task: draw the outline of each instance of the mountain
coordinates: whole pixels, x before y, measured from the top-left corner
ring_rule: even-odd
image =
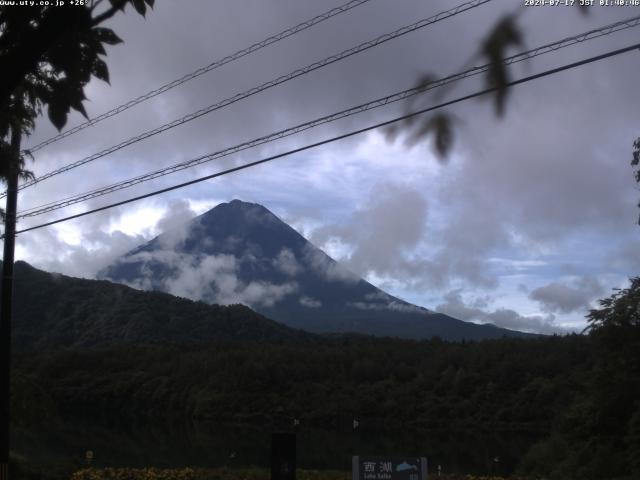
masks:
[[[449,340],[498,338],[504,336],[524,336],[528,334],[499,328],[491,324],[479,325],[461,321],[411,304],[386,293],[348,271],[268,210],[260,205],[234,200],[218,206],[180,227],[166,232],[129,252],[99,273],[98,277],[146,290],[156,290],[213,304],[243,303],[268,317],[290,326],[312,332],[350,332],[407,338],[429,338],[436,336]]]
[[[263,317],[243,305],[220,306],[196,302],[159,292],[145,292],[104,281],[80,279],[41,271],[24,262],[15,262],[13,344],[17,351],[38,351],[65,348],[82,348],[148,344],[201,345],[217,341],[266,341],[306,343],[315,341],[313,335],[292,329]]]

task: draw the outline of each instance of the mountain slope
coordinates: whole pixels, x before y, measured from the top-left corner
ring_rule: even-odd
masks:
[[[523,336],[527,334],[498,328],[492,325],[478,325],[462,321],[412,305],[386,293],[348,271],[261,205],[235,200],[218,206],[179,228],[163,234],[123,256],[98,275],[102,278],[148,290],[156,290],[211,303],[243,303],[268,317],[290,326],[313,332],[356,332],[368,334],[409,338],[428,338],[436,336],[451,340],[496,338],[504,336]]]
[[[218,340],[264,340],[304,342],[313,341],[313,336],[290,328],[267,319],[242,305],[222,306],[204,304],[158,292],[142,292],[125,286],[102,281],[80,279],[39,271],[23,261],[15,264],[13,343],[17,350],[45,350],[63,347],[81,348],[126,344],[159,343],[178,345],[190,345],[203,344]]]

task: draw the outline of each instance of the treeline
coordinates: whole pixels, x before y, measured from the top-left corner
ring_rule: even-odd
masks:
[[[41,414],[50,421],[60,414],[96,418],[158,422],[186,418],[231,425],[247,424],[272,428],[293,428],[294,419],[300,420],[299,428],[316,427],[351,430],[353,418],[359,419],[361,429],[379,432],[391,430],[481,432],[515,431],[532,434],[531,438],[545,438],[554,431],[554,424],[584,393],[594,368],[594,341],[589,337],[575,335],[528,340],[512,339],[478,342],[452,343],[435,340],[418,342],[355,336],[342,336],[322,341],[312,347],[305,344],[230,341],[190,348],[165,345],[123,346],[101,349],[65,350],[17,355],[15,362],[15,410],[24,423],[36,422]],[[539,472],[541,468],[535,457],[527,457],[527,470]]]
[[[418,342],[344,335],[312,345],[304,344],[230,341],[189,348],[166,345],[122,346],[101,349],[65,350],[17,355],[15,362],[14,411],[23,422],[35,421],[42,413],[52,420],[58,413],[96,417],[157,421],[186,417],[230,425],[247,424],[291,429],[296,418],[301,425],[349,429],[354,418],[360,420],[360,428],[376,431],[395,429],[422,431],[439,429],[464,432],[527,431],[544,440],[533,445],[520,464],[520,472],[559,478],[620,478],[640,472],[640,334],[637,327],[602,329],[589,335],[454,343],[436,340]]]
[[[533,447],[520,466],[523,471],[548,474],[555,478],[591,478],[596,479],[629,478],[640,479],[640,277],[632,278],[630,287],[619,291],[610,297],[600,301],[600,308],[591,311],[587,318],[590,324],[590,333],[587,339],[590,343],[589,357],[593,360],[586,372],[583,381],[573,385],[573,400],[554,417],[552,430],[547,438]]]
[[[349,430],[355,417],[363,430],[491,432],[512,431],[531,433],[542,441],[534,442],[519,466],[520,473],[563,479],[640,478],[640,279],[634,279],[631,287],[605,300],[589,317],[592,329],[588,335],[452,343],[439,340],[413,341],[352,335],[318,336],[296,331],[267,320],[243,307],[212,307],[160,294],[140,294],[124,287],[105,289],[101,300],[98,282],[61,282],[58,288],[32,269],[25,272],[41,287],[32,293],[32,303],[24,302],[18,329],[24,348],[15,354],[12,395],[13,421],[26,424],[67,415],[139,420],[145,418],[152,422],[188,418],[220,424],[292,428],[296,418],[303,429],[307,425]],[[47,300],[57,295],[65,301],[56,303],[56,312],[46,311]]]
[[[47,391],[52,402],[67,413],[160,417],[177,416],[231,423],[272,424],[295,418],[306,424],[341,428],[358,418],[363,428],[430,429],[482,428],[544,432],[549,430],[552,420],[573,398],[576,385],[584,383],[585,372],[590,369],[590,340],[577,336],[522,340],[508,340],[467,343],[449,343],[436,340],[417,342],[369,337],[346,336],[312,346],[271,343],[239,342],[216,343],[205,347],[123,346],[104,349],[68,350],[18,356],[15,362],[19,378],[34,391]]]
[[[109,282],[81,279],[40,271],[23,262],[15,262],[16,282],[14,292],[13,347],[16,352],[68,349],[97,348],[124,344],[203,345],[219,340],[279,341],[284,342],[293,341],[299,344],[314,341],[314,336],[270,320],[242,305],[219,306],[193,301],[158,292],[145,292]]]

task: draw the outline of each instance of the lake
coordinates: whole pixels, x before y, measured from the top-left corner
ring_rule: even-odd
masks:
[[[12,450],[40,469],[54,468],[74,470],[86,465],[85,452],[91,450],[94,455],[92,465],[99,467],[156,467],[160,468],[242,466],[269,467],[272,430],[247,427],[220,427],[196,423],[176,422],[157,425],[143,424],[116,425],[112,423],[73,419],[44,427],[13,427],[12,432]],[[443,473],[510,474],[534,441],[534,436],[520,433],[454,432],[390,432],[357,430],[346,432],[308,428],[301,424],[297,432],[297,448],[298,468],[351,470],[351,455],[426,456],[432,474],[440,464]]]

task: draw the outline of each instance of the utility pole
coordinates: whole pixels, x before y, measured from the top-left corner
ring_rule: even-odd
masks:
[[[2,267],[2,273],[0,317],[0,480],[9,480],[10,420],[10,380],[11,358],[11,331],[14,257],[16,222],[18,177],[21,134],[20,128],[12,127],[11,142],[8,157],[0,160],[8,162],[7,194],[6,199],[4,241],[4,253]]]

